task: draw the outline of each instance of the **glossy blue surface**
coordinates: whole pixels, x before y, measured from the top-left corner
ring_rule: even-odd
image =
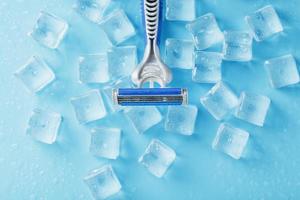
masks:
[[[262,43],[253,42],[253,61],[244,63],[224,61],[222,67],[223,79],[239,94],[244,90],[268,96],[272,102],[264,127],[260,128],[233,118],[228,121],[235,126],[247,130],[250,134],[250,146],[247,158],[237,161],[211,149],[211,144],[220,123],[204,110],[199,101],[199,97],[207,92],[213,85],[192,83],[191,78],[191,70],[172,69],[174,77],[171,87],[189,88],[190,103],[198,106],[199,110],[194,136],[187,137],[163,131],[163,122],[142,135],[138,135],[121,115],[115,114],[102,121],[85,126],[79,125],[69,101],[71,97],[83,94],[91,89],[101,87],[80,84],[77,79],[77,62],[80,55],[90,53],[103,53],[111,46],[105,35],[98,26],[84,19],[72,9],[73,0],[1,0],[0,5],[0,176],[0,199],[10,200],[29,199],[71,200],[80,199],[88,200],[92,198],[88,189],[82,179],[91,169],[101,166],[105,163],[111,163],[122,185],[122,192],[112,199],[141,199],[146,200],[165,199],[194,199],[198,200],[217,199],[227,200],[240,199],[296,200],[300,198],[300,158],[299,154],[300,144],[300,85],[279,89],[272,89],[267,79],[267,75],[263,65],[264,60],[290,53],[294,55],[299,65],[300,53],[300,21],[300,0],[280,1],[254,0],[197,0],[197,17],[211,11],[215,14],[222,30],[246,30],[244,15],[272,3],[281,18],[285,32]],[[69,21],[70,29],[62,45],[55,51],[44,48],[26,35],[32,28],[40,10],[45,10]],[[37,95],[30,95],[13,75],[14,72],[26,62],[28,58],[35,54],[43,56],[56,74],[57,80],[50,86]],[[24,134],[30,114],[36,106],[60,113],[64,117],[56,145],[46,145],[34,141]],[[114,161],[94,158],[89,152],[90,133],[88,128],[100,124],[123,129],[120,157]],[[155,178],[137,162],[152,138],[158,138],[176,151],[177,159],[162,179]],[[140,25],[140,5],[137,0],[120,1],[120,6],[124,8],[138,31],[138,35],[123,44],[138,45],[139,59],[143,52],[143,30]],[[171,37],[187,39],[192,39],[185,29],[185,23],[177,22],[163,22],[161,40]],[[220,46],[214,49],[220,51]]]

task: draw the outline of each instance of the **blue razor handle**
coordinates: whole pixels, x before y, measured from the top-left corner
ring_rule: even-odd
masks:
[[[159,49],[157,44],[158,40],[158,33],[160,21],[161,4],[161,0],[143,0],[143,9],[144,19],[146,38],[146,45],[143,58],[138,66],[132,74],[132,80],[134,84],[138,87],[142,87],[146,82],[150,82],[150,86],[154,86],[154,83],[158,83],[161,87],[165,87],[169,83],[171,82],[172,78],[172,74],[171,72],[161,59]]]
[[[131,75],[132,82],[138,87],[129,89],[127,88],[114,89],[112,95],[114,103],[123,106],[158,106],[162,105],[166,106],[184,105],[188,103],[188,94],[186,89],[178,88],[165,88],[172,80],[172,74],[168,67],[164,63],[161,59],[158,44],[158,39],[160,19],[160,15],[162,8],[161,0],[143,0],[142,3],[146,40],[146,44],[143,59]],[[150,88],[143,88],[144,84],[149,83]],[[161,86],[159,88],[155,88],[156,84]]]

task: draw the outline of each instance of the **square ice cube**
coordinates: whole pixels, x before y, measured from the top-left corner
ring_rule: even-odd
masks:
[[[101,95],[98,90],[93,90],[85,94],[77,97],[71,98],[71,103],[73,106],[78,121],[82,124],[83,124],[97,120],[101,119],[105,117],[107,113]]]
[[[120,88],[132,88],[131,80],[128,79],[130,78],[127,78],[123,79],[119,79],[117,82],[113,82],[115,83],[106,87],[102,90],[107,104],[112,112],[118,112],[124,109],[125,107],[117,105],[115,105],[115,104],[112,97],[113,89]]]
[[[194,38],[195,45],[198,50],[203,50],[208,48],[223,41],[224,37],[219,27],[215,17],[212,13],[208,13],[198,18],[186,26],[187,30],[193,35],[193,40]]]
[[[265,62],[265,67],[267,71],[271,85],[271,86],[275,88],[279,88],[294,84],[299,83],[299,73],[297,67],[296,62],[293,56],[289,54],[290,55],[286,55],[270,59],[266,61]]]
[[[90,190],[94,198],[94,199],[99,200],[106,199],[116,194],[120,191],[122,187],[111,165],[105,165],[101,167],[90,171],[84,178],[84,182],[86,183]]]
[[[176,156],[176,155],[175,151],[165,144],[160,141],[156,139],[153,139],[148,146],[145,151],[143,155],[139,158],[139,162],[143,165],[148,169],[150,173],[159,178],[163,176],[167,170],[175,160]]]
[[[106,34],[107,36],[110,40],[113,45],[117,45],[128,39],[136,34],[135,28],[134,27],[129,19],[123,10],[117,10],[112,13],[106,17],[105,18],[100,24],[103,30]]]
[[[162,119],[161,113],[159,111],[156,107],[150,107],[144,106],[146,107],[132,107],[126,110],[125,109],[125,113],[128,118],[131,122],[134,127],[138,133],[143,133],[155,125],[159,123]]]
[[[191,41],[175,39],[170,39],[170,38],[166,40],[165,47],[165,61],[168,66],[175,68],[188,69],[192,69],[194,65],[194,43]]]
[[[58,132],[62,119],[61,115],[59,113],[51,112],[45,110],[39,109],[34,109],[29,121],[27,131],[26,129],[26,134],[31,136],[35,139],[39,141],[47,144],[51,144],[55,142],[58,134]]]
[[[270,5],[268,5],[256,11],[248,16],[244,17],[256,41],[261,41],[266,39],[278,33],[283,31],[283,28],[279,18],[274,8]]]
[[[234,61],[250,61],[252,58],[252,37],[248,32],[242,31],[226,31],[225,30],[224,35],[223,54],[225,60]]]
[[[22,81],[28,90],[34,93],[39,91],[46,87],[49,84],[55,79],[55,75],[51,69],[45,62],[44,60],[36,56],[32,56],[26,64],[17,71],[15,72],[15,76]]]
[[[196,13],[195,4],[195,0],[166,0],[166,19],[172,21],[191,21],[195,19]]]
[[[52,49],[56,49],[59,45],[65,36],[67,32],[68,28],[68,23],[62,19],[56,16],[43,11],[41,11],[39,15],[38,19],[33,29],[29,34],[32,38],[42,45]]]
[[[109,81],[108,64],[107,54],[96,54],[94,55],[86,55],[79,58],[79,81],[82,83],[104,83]]]
[[[240,103],[235,114],[236,117],[258,126],[263,126],[267,112],[269,108],[270,102],[271,102],[269,98],[265,96],[261,95],[254,94],[246,92],[242,92],[240,99]]]
[[[226,84],[222,82],[219,82],[215,85],[214,85],[206,95],[200,98],[201,103],[204,107],[215,119],[220,120],[221,120],[227,117],[233,110],[238,104],[238,99],[236,95],[234,93]]]
[[[225,31],[224,33],[223,54],[223,60],[244,62],[249,61],[252,59],[252,37],[249,32],[243,31]]]
[[[203,83],[216,83],[220,81],[221,81],[221,68],[223,55],[219,53],[213,52],[196,51],[195,54],[195,67],[193,68],[192,75],[192,79],[194,82]]]
[[[166,118],[165,123],[165,129],[166,131],[179,133],[185,135],[191,135],[193,134],[197,116],[198,109],[197,107],[192,105],[187,105],[189,106],[169,106],[168,109]]]
[[[77,0],[74,7],[79,14],[91,21],[99,24],[103,18],[105,12],[109,5],[111,1],[112,0]]]
[[[114,47],[108,50],[107,54],[108,58],[108,62],[110,79],[112,81],[116,81],[122,78],[130,76],[135,68],[136,68],[137,62],[137,51],[135,46],[125,46],[121,47]]]
[[[91,136],[90,151],[93,155],[105,158],[112,159],[116,159],[119,155],[120,143],[121,135],[121,131],[120,129],[112,128],[96,128],[91,131]]]
[[[234,127],[228,124],[224,123],[222,123],[219,127],[217,133],[217,134],[212,144],[212,148],[219,151],[223,152],[235,159],[240,159],[247,143],[248,142],[249,134],[247,131],[240,129]]]

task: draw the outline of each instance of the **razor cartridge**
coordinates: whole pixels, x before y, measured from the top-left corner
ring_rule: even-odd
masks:
[[[184,105],[188,103],[188,94],[186,89],[178,88],[166,88],[166,85],[172,81],[172,74],[168,67],[164,63],[161,58],[158,46],[158,33],[160,21],[161,4],[161,0],[143,0],[142,2],[146,39],[146,45],[143,59],[134,71],[131,77],[132,81],[138,88],[124,88],[114,89],[112,96],[114,103],[123,106],[149,106],[172,105]],[[149,83],[149,88],[142,87],[147,83]],[[161,87],[154,87],[158,85]]]

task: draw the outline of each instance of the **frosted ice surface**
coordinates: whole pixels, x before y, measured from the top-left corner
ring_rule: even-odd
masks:
[[[51,69],[45,62],[44,60],[36,56],[32,56],[26,64],[17,71],[15,72],[15,76],[21,80],[24,84],[28,90],[34,93],[39,91],[46,87],[48,85],[55,79],[55,75]]]
[[[84,182],[86,183],[90,190],[94,198],[94,199],[99,200],[107,199],[107,198],[111,197],[116,194],[120,191],[122,187],[111,165],[105,165],[101,167],[93,170],[88,173],[84,178]]]
[[[90,152],[94,155],[97,156],[110,159],[115,159],[119,156],[120,146],[121,134],[121,130],[116,128],[95,128],[97,129],[92,129],[91,134]]]
[[[190,105],[186,106],[169,106],[165,122],[165,129],[166,131],[179,133],[185,135],[191,135],[193,134],[196,121],[197,115],[198,110],[196,106]]]
[[[31,136],[35,139],[39,141],[44,143],[51,144],[55,142],[58,134],[58,132],[62,119],[61,115],[58,113],[48,111],[41,109],[34,109],[29,121],[27,131],[26,129],[26,134]]]
[[[83,95],[77,97],[71,98],[71,104],[72,104],[78,121],[83,124],[97,120],[104,118],[107,114],[106,109],[104,105],[102,97],[99,91],[97,90],[93,90]]]
[[[200,100],[205,109],[217,120],[221,120],[227,117],[233,110],[237,105],[238,107],[238,99],[236,95],[234,93],[226,84],[222,82],[218,82],[217,84],[213,86],[209,92],[207,94],[200,98]]]
[[[166,19],[172,21],[190,21],[194,20],[196,15],[195,0],[166,0]]]
[[[151,173],[155,176],[160,178],[161,177],[165,174],[167,170],[171,165],[174,161],[176,157],[176,154],[174,150],[167,146],[167,145],[156,139],[153,139],[148,146],[145,151],[143,155],[139,158],[139,162],[146,167],[149,171]]]
[[[270,5],[268,5],[256,11],[248,16],[245,17],[247,23],[255,39],[255,40],[260,41],[264,40],[278,33],[283,31],[283,28],[280,19],[277,14],[274,8]]]
[[[165,61],[168,66],[174,68],[188,69],[192,69],[194,66],[194,44],[192,41],[175,39],[170,39],[170,38],[166,40],[165,47]]]
[[[212,149],[220,151],[230,156],[235,159],[239,159],[242,155],[248,141],[249,135],[250,134],[246,131],[238,128],[236,128],[228,124],[222,123],[219,127],[217,134],[212,144]]]
[[[203,50],[213,46],[223,41],[224,37],[224,36],[220,29],[215,17],[212,13],[208,13],[198,18],[186,26],[187,30],[193,35],[193,40],[194,38],[195,45],[198,50]]]
[[[192,73],[192,79],[194,82],[203,83],[216,83],[220,81],[221,81],[221,72],[222,58],[223,58],[222,54],[214,52],[195,51],[195,66]]]
[[[68,23],[62,19],[56,16],[43,11],[41,11],[37,21],[32,31],[32,32],[29,33],[32,38],[36,40],[40,44],[52,49],[56,49],[59,45],[65,36],[67,32],[68,28]]]

